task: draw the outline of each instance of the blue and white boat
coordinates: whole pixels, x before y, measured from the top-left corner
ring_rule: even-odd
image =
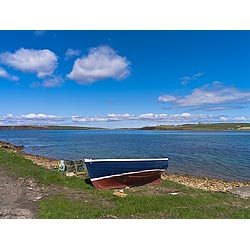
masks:
[[[89,176],[91,181],[95,188],[99,189],[103,189],[122,188],[127,187],[144,185],[150,183],[159,183],[161,180],[161,174],[167,170],[168,166],[168,158],[156,158],[154,159],[84,159]]]

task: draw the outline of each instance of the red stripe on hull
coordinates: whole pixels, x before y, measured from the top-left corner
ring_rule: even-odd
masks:
[[[101,179],[92,181],[92,183],[96,189],[105,189],[122,188],[136,186],[141,186],[147,184],[156,184],[161,182],[161,171],[146,171],[148,172],[143,172],[118,176],[115,176]]]

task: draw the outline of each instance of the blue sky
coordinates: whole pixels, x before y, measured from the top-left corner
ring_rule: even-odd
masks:
[[[1,42],[0,47],[0,125],[35,124],[47,124],[110,127],[139,127],[148,125],[194,123],[201,122],[250,122],[250,111],[249,107],[250,99],[250,31],[103,31],[31,31],[0,31]]]

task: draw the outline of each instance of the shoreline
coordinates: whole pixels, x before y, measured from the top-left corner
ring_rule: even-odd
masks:
[[[86,127],[82,126],[62,125],[7,125],[0,125],[0,130],[111,130],[150,130],[156,130],[160,131],[163,130],[172,131],[176,130],[199,131],[250,131],[250,123],[220,123],[200,123],[172,125],[156,125],[152,126],[136,127],[133,128],[129,127],[128,128],[124,127],[111,128],[103,127]]]
[[[25,146],[18,146],[4,141],[0,141],[0,148],[3,148],[10,152],[13,152],[24,157],[25,158],[30,160],[34,163],[40,166],[42,166],[48,169],[50,169],[50,167],[57,167],[58,165],[58,160],[51,158],[38,155],[35,155],[29,154],[23,151],[24,147]]]
[[[175,174],[164,173],[162,176],[162,180],[168,180],[185,185],[186,186],[206,190],[220,192],[227,192],[232,189],[237,187],[250,186],[250,182],[238,181],[229,181],[220,179],[212,178],[207,178],[195,176],[184,174]],[[58,168],[58,160],[52,158],[36,155],[29,154],[23,151],[24,146],[18,146],[4,141],[0,141],[0,148],[3,148],[10,152],[13,152],[24,157],[25,158],[30,160],[39,166],[44,167],[48,169],[54,168]]]

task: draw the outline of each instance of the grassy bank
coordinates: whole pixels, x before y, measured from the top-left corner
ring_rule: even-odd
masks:
[[[6,169],[9,175],[20,178],[21,177],[35,180],[40,185],[44,185],[50,189],[49,195],[38,201],[38,217],[41,218],[250,218],[250,200],[242,199],[226,193],[213,192],[190,188],[168,180],[164,180],[161,184],[155,185],[149,185],[125,189],[126,197],[124,198],[113,196],[113,190],[109,190],[101,191],[96,189],[79,177],[67,177],[57,172],[51,171],[40,167],[19,155],[0,148],[0,167]]]
[[[188,130],[207,131],[228,131],[235,130],[237,131],[242,130],[246,130],[244,131],[250,130],[250,123],[214,123],[208,124],[204,123],[200,123],[196,124],[192,124],[172,125],[164,125],[145,127],[141,128],[141,130]]]

